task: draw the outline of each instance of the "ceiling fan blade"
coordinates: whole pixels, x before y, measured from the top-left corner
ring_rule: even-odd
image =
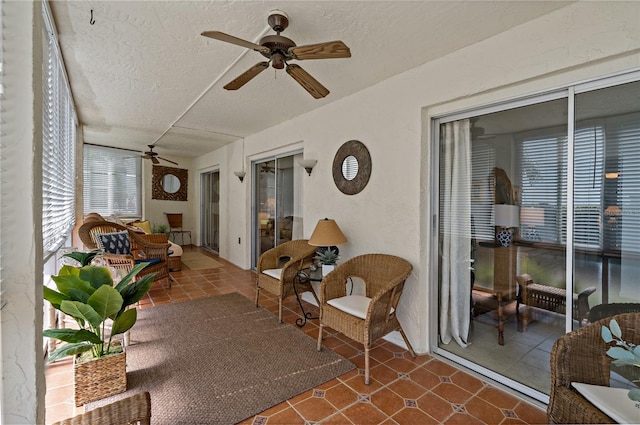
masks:
[[[152,163],[156,165],[160,163],[158,159],[155,157],[149,157],[150,160],[151,158]]]
[[[236,90],[240,88],[264,70],[269,66],[269,62],[260,62],[224,86],[224,89],[229,90]]]
[[[177,165],[179,165],[178,163],[167,159],[162,157],[157,157],[160,159],[167,162]]]
[[[350,49],[341,41],[332,41],[329,42],[293,47],[288,50],[288,53],[292,55],[297,59],[301,60],[316,59],[343,58],[347,58],[351,57]]]
[[[331,92],[325,87],[298,65],[292,64],[294,65],[288,65],[286,69],[287,73],[290,75],[312,95],[316,99],[322,98],[326,96]]]
[[[201,33],[201,35],[207,37],[215,39],[221,41],[226,42],[254,50],[259,52],[266,53],[270,53],[270,48],[256,44],[252,42],[247,41],[231,35],[217,31],[206,31]]]

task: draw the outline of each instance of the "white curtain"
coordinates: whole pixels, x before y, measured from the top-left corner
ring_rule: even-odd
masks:
[[[462,347],[467,347],[470,318],[471,276],[471,210],[470,206],[471,164],[470,122],[466,119],[444,124],[441,128],[440,155],[440,170],[441,182],[440,186],[441,260],[440,309],[440,337],[443,343],[447,344],[453,339]]]

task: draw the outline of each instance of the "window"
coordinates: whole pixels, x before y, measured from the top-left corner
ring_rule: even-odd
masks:
[[[76,122],[74,105],[57,42],[56,33],[48,14],[48,8],[44,7],[44,25],[43,73],[43,214],[42,218],[43,238],[43,247],[46,258],[57,250],[67,238],[75,222],[75,162]]]
[[[84,148],[84,213],[96,212],[104,216],[108,216],[114,214],[120,216],[141,217],[141,158],[139,152],[86,144]]]

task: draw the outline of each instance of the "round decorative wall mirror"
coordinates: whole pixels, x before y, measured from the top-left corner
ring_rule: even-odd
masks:
[[[371,172],[371,158],[368,150],[365,145],[354,139],[343,144],[338,150],[334,158],[332,173],[336,185],[339,190],[344,193],[350,195],[356,194],[362,191],[367,184],[369,180]]]
[[[162,187],[165,192],[172,194],[177,192],[180,188],[180,182],[177,176],[170,174],[165,174],[162,179]]]

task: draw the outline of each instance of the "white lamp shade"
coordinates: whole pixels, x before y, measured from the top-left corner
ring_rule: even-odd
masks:
[[[312,168],[311,169],[317,164],[317,160],[305,159],[307,160],[302,159],[304,160],[299,160],[299,165],[306,169],[308,168]]]
[[[319,220],[309,240],[309,245],[316,246],[334,246],[347,243],[347,239],[335,221],[335,220],[326,218],[325,219]]]
[[[544,225],[545,219],[544,221],[545,212],[543,208],[533,207],[523,207],[520,211],[520,221],[523,225],[536,226],[540,226]]]
[[[495,211],[495,226],[512,227],[519,227],[519,219],[520,215],[519,206],[515,205],[510,205],[498,204],[494,205]]]

